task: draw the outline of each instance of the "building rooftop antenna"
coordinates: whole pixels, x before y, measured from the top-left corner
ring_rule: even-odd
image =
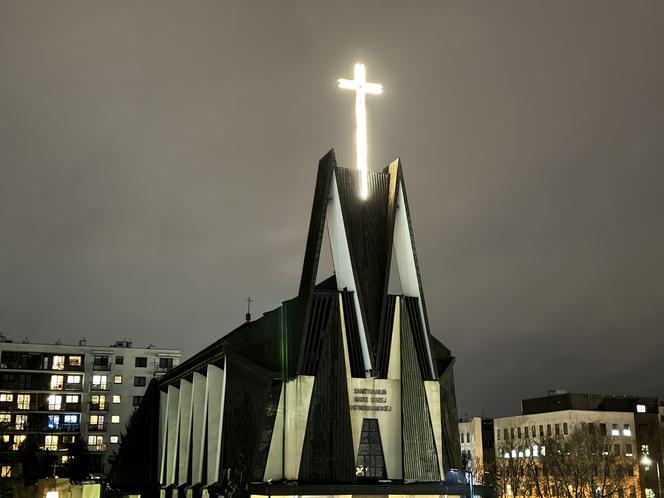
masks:
[[[245,316],[246,323],[251,321],[251,303],[255,301],[253,300],[250,295],[245,301],[247,302],[247,312]]]

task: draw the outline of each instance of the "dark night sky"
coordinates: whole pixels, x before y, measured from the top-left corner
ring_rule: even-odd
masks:
[[[366,62],[369,79],[385,84],[384,96],[368,98],[370,163],[377,170],[399,155],[403,160],[432,331],[455,353],[459,413],[496,415],[518,413],[520,398],[540,395],[554,387],[578,391],[664,395],[664,222],[664,3],[639,1],[482,2],[462,1],[235,1],[0,1],[0,331],[17,340],[74,342],[84,335],[90,342],[105,344],[126,336],[138,344],[178,347],[190,355],[243,321],[246,295],[255,297],[255,316],[297,293],[317,161],[332,146],[342,166],[353,167],[353,95],[335,88],[336,77],[350,77],[355,60]]]

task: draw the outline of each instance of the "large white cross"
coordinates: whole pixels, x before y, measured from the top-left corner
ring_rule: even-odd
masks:
[[[377,95],[382,93],[382,84],[370,83],[366,81],[366,72],[364,64],[358,63],[354,67],[354,80],[342,79],[338,80],[338,88],[354,90],[356,93],[356,157],[357,167],[360,171],[360,194],[363,200],[368,197],[367,151],[367,136],[366,115],[365,94],[373,94]]]

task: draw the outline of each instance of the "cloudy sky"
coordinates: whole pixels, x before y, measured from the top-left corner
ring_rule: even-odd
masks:
[[[457,356],[456,373],[459,414],[517,414],[520,399],[545,394],[549,388],[596,392],[664,395],[664,29],[664,2],[579,2],[367,1],[40,1],[0,0],[0,331],[16,340],[109,343],[125,336],[136,343],[181,348],[187,357],[243,321],[246,295],[254,297],[255,316],[297,293],[318,157],[334,146],[341,165],[353,167],[353,95],[335,88],[336,77],[351,77],[353,62],[365,61],[370,80],[384,83],[385,95],[368,99],[370,165],[377,170],[398,156],[403,160],[432,330]]]

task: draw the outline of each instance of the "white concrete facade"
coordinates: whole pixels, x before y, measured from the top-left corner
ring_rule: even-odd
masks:
[[[9,377],[4,377],[0,386],[0,394],[13,396],[11,402],[0,402],[0,415],[9,416],[14,427],[20,426],[18,417],[27,417],[24,422],[29,425],[45,416],[52,417],[44,428],[43,445],[52,450],[62,450],[71,437],[80,437],[87,442],[90,452],[97,457],[102,474],[109,469],[108,458],[118,447],[120,436],[125,430],[129,418],[142,399],[147,386],[153,378],[162,374],[179,364],[181,356],[180,350],[157,348],[137,348],[125,341],[119,341],[113,346],[91,346],[82,341],[79,345],[0,342],[0,353],[2,372],[8,376],[31,375],[32,382],[23,386],[12,385]],[[29,401],[25,408],[18,405],[18,396]],[[65,427],[65,421],[77,421]],[[39,402],[48,399],[43,406]],[[15,433],[20,437],[20,430]],[[75,383],[68,381],[77,379]]]

